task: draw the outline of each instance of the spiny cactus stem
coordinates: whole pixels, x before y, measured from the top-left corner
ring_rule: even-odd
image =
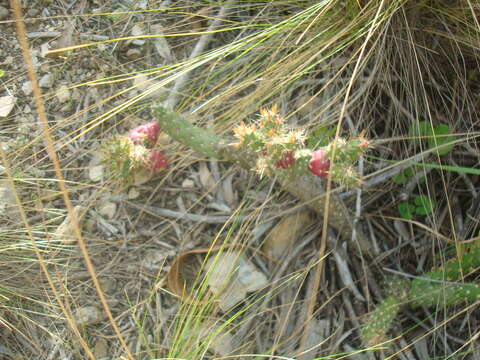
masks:
[[[257,153],[246,148],[232,145],[233,139],[219,137],[211,131],[197,127],[180,115],[161,107],[155,107],[154,113],[162,130],[175,140],[190,147],[205,156],[232,162],[246,169],[255,169],[258,158]],[[324,191],[318,179],[311,176],[302,176],[294,180],[279,175],[277,178],[282,186],[286,190],[303,202],[319,215],[324,217]],[[343,238],[350,239],[352,234],[353,224],[353,218],[342,201],[333,195],[330,199],[329,212],[329,224],[338,231]],[[373,255],[372,247],[364,234],[358,228],[357,237],[362,252],[366,255]]]
[[[175,140],[183,144],[191,147],[196,151],[208,157],[217,158],[217,159],[221,158],[221,154],[219,150],[219,145],[222,139],[212,132],[201,128],[194,125],[180,115],[157,106],[154,110],[158,122],[162,130]]]
[[[362,329],[361,338],[365,345],[372,346],[385,342],[387,339],[386,335],[392,323],[400,309],[400,299],[394,296],[389,296],[383,300],[370,315],[366,326]]]

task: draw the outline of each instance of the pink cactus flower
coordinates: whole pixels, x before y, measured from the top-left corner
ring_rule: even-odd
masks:
[[[295,163],[295,160],[294,153],[290,151],[283,153],[281,158],[280,159],[276,161],[275,166],[277,168],[286,169],[288,168]]]
[[[157,141],[159,136],[160,128],[156,121],[152,121],[141,125],[133,129],[129,132],[127,136],[131,140],[136,144],[146,144],[153,147]]]
[[[148,154],[147,161],[147,165],[150,171],[154,173],[159,171],[164,168],[168,167],[169,163],[168,159],[163,152],[155,150],[153,150]]]
[[[326,151],[322,149],[320,149],[313,152],[311,159],[309,163],[309,171],[315,175],[319,177],[324,178],[328,175],[328,171],[330,168],[330,160],[328,159]]]

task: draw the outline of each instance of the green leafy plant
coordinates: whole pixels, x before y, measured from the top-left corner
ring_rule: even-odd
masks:
[[[424,216],[432,213],[436,205],[435,201],[428,196],[424,195],[416,195],[413,202],[402,202],[398,204],[397,208],[401,217],[407,220],[411,220],[416,215]]]
[[[0,77],[1,79],[4,75],[5,77],[6,71],[5,70],[0,69]]]
[[[406,184],[409,179],[413,177],[416,173],[413,167],[409,167],[396,174],[392,179],[392,181],[397,184],[402,185]]]
[[[443,155],[447,154],[452,150],[454,146],[453,144],[447,145],[455,140],[455,137],[450,135],[450,129],[448,125],[444,124],[440,124],[434,127],[433,128],[432,124],[426,121],[421,121],[415,123],[410,126],[409,131],[409,136],[413,137],[414,141],[417,145],[421,143],[422,138],[426,138],[428,148],[432,149],[433,148],[440,147],[436,150],[438,155]]]
[[[418,215],[427,215],[432,213],[436,205],[433,199],[425,195],[419,195],[414,198],[415,208],[415,213]]]

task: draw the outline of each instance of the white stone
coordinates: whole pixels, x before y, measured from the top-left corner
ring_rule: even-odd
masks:
[[[104,174],[104,166],[100,164],[101,165],[96,165],[89,168],[88,173],[90,180],[94,182],[99,182],[103,180]]]
[[[184,188],[188,188],[189,189],[194,188],[195,184],[193,180],[189,178],[185,178],[182,182],[181,186]]]
[[[133,200],[138,198],[140,194],[139,190],[135,187],[131,187],[128,193],[128,198],[129,200]]]
[[[145,169],[140,169],[134,173],[134,177],[133,184],[137,186],[142,185],[146,183],[152,179],[153,174],[152,172]]]
[[[68,89],[65,88],[60,90],[56,93],[56,97],[60,103],[64,103],[70,100],[71,98],[71,91]]]
[[[39,86],[43,88],[51,88],[53,84],[53,76],[50,74],[46,74],[42,76],[39,81]]]
[[[12,219],[15,219],[16,221],[20,221],[20,214],[19,209],[16,202],[15,191],[7,180],[2,180],[4,181],[0,181],[0,216],[7,216]]]
[[[136,60],[142,57],[142,53],[141,50],[137,49],[129,49],[126,54],[127,58],[130,60]]]
[[[138,24],[136,24],[132,27],[131,34],[133,36],[139,36],[144,35],[143,27]]]
[[[74,207],[73,211],[73,215],[77,221],[72,221],[68,214],[63,221],[54,232],[54,238],[59,241],[65,242],[66,241],[73,241],[75,238],[76,232],[75,230],[77,225],[80,226],[80,222],[81,220],[83,207],[79,205]]]
[[[157,85],[155,81],[151,79],[149,79],[147,75],[143,74],[139,74],[133,79],[133,83],[134,89],[132,92],[135,96],[139,92],[144,93],[148,91],[149,93],[146,98],[158,98],[163,96],[166,92],[165,88]]]
[[[7,117],[10,113],[14,107],[15,103],[15,97],[8,95],[6,96],[0,97],[0,117]]]
[[[174,251],[157,250],[159,251],[151,250],[146,253],[141,262],[142,266],[149,270],[158,270],[163,267],[166,258],[170,255],[174,255]]]
[[[171,49],[168,42],[165,37],[161,36],[154,38],[154,44],[155,48],[161,57],[165,59],[168,63],[173,62],[173,57]],[[159,24],[155,24],[151,26],[151,29],[154,34],[161,35],[164,33],[164,28]]]
[[[102,321],[105,317],[102,311],[96,307],[92,306],[84,306],[86,307],[81,307],[76,310],[74,317],[78,326],[87,326],[96,324]]]
[[[21,88],[24,94],[28,96],[32,94],[33,91],[32,84],[30,81],[25,81],[27,82],[24,82]]]
[[[108,219],[113,219],[116,213],[117,207],[116,203],[112,202],[110,202],[104,201],[100,206],[98,212],[99,210],[100,215],[104,216]]]
[[[8,18],[9,16],[9,10],[3,6],[0,6],[0,20],[4,20]]]

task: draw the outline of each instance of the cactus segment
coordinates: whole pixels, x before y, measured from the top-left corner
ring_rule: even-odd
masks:
[[[192,124],[183,117],[162,107],[156,107],[154,110],[158,122],[163,131],[165,131],[170,137],[183,144],[188,145],[200,153],[208,157],[216,158],[220,158],[219,145],[221,139],[212,132],[198,127]]]
[[[368,346],[373,346],[383,342],[387,341],[386,335],[401,306],[408,298],[410,287],[409,281],[396,277],[392,277],[385,281],[388,296],[384,299],[370,315],[367,324],[362,330],[361,335],[363,342]]]
[[[412,283],[409,297],[412,302],[412,306],[422,306],[451,305],[463,301],[475,301],[480,300],[480,285],[469,283],[461,283],[453,284],[430,281],[428,279],[437,280],[450,281],[459,281],[466,275],[476,270],[480,264],[480,248],[473,248],[470,252],[463,255],[462,257],[456,258],[448,262],[440,268],[427,273],[423,277],[427,279],[414,279]]]
[[[470,283],[460,284],[444,284],[421,279],[416,279],[412,282],[409,297],[412,307],[427,306],[444,306],[453,305],[459,302],[466,301],[475,301],[480,300],[480,285]]]
[[[422,278],[415,279],[410,283],[402,279],[395,278],[391,279],[386,282],[388,295],[377,307],[371,314],[366,324],[361,333],[361,338],[365,345],[372,346],[382,343],[388,340],[386,335],[396,315],[399,311],[402,304],[410,304],[413,308],[421,306],[433,307],[434,306],[444,306],[453,305],[463,301],[475,302],[480,300],[480,285],[472,283],[460,283],[452,284],[440,282],[433,277],[440,276],[439,269],[433,272],[428,273]],[[480,258],[462,258],[461,262],[457,260],[445,265],[444,270],[454,276],[461,269],[466,269],[477,264],[480,260]]]
[[[363,343],[368,346],[373,346],[385,342],[387,339],[386,335],[392,323],[400,309],[401,302],[400,299],[394,296],[388,296],[382,301],[370,315],[366,326],[362,329],[361,336]]]
[[[470,273],[475,271],[480,265],[480,247],[472,248],[469,253],[463,254],[460,259],[458,257],[447,262],[440,268],[439,268],[424,275],[432,279],[450,281],[460,280],[464,276]]]

